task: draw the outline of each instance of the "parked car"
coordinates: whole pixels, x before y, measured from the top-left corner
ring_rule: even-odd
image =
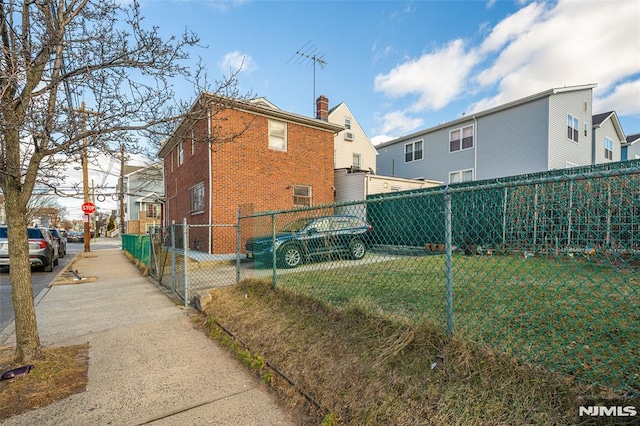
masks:
[[[323,255],[330,257],[334,255],[346,255],[355,260],[363,258],[366,253],[370,240],[371,225],[356,216],[335,215],[312,218],[302,218],[289,223],[276,233],[275,240],[276,260],[278,265],[290,268],[295,268],[304,262],[316,257]],[[269,235],[249,239],[246,243],[247,257],[262,262],[271,263],[273,256],[273,237]]]
[[[53,238],[58,242],[59,258],[63,258],[66,254],[67,240],[66,233],[65,231],[61,231],[56,228],[48,228]]]
[[[47,228],[33,227],[27,227],[29,251],[29,259],[32,267],[40,267],[46,272],[52,272],[55,265],[58,265],[59,261],[58,245]],[[7,226],[0,226],[0,266],[6,266],[10,267],[7,230]]]
[[[69,231],[67,237],[67,241],[70,242],[83,242],[84,240],[84,234],[83,232],[75,231]]]

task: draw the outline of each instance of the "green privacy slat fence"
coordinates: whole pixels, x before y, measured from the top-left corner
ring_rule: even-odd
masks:
[[[142,262],[149,267],[150,261],[150,246],[149,235],[140,235],[122,234],[122,249],[128,252],[137,259]]]
[[[399,193],[375,195],[362,202],[259,214],[239,218],[243,252],[249,252],[254,260],[243,266],[243,275],[271,279],[276,289],[304,294],[337,307],[356,306],[383,317],[410,325],[433,323],[445,331],[510,354],[516,358],[620,392],[640,394],[640,164],[638,160],[608,165],[566,170]],[[305,217],[332,217],[336,215],[353,215],[372,225],[366,237],[366,253],[362,258],[352,250],[352,239],[365,239],[353,229],[321,228],[298,232],[277,232],[287,224]],[[286,257],[294,243],[304,262],[293,268],[287,267]],[[272,247],[275,240],[277,249],[257,257],[263,247]]]

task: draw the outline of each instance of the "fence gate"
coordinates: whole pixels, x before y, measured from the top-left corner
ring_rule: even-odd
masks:
[[[163,287],[176,293],[184,302],[186,306],[192,304],[198,291],[235,284],[239,281],[240,259],[237,232],[237,224],[218,224],[190,225],[185,222],[173,224],[158,231],[152,231],[150,237],[151,246],[150,253],[150,273],[158,282]]]

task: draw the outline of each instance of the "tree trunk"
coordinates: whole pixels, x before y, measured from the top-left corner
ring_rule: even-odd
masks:
[[[21,201],[21,193],[19,183],[12,177],[7,177],[8,183],[5,189],[5,196],[8,238],[8,246],[11,257],[10,272],[9,276],[12,286],[12,298],[15,316],[16,350],[15,354],[16,362],[25,363],[42,357],[41,347],[36,320],[31,271],[29,259],[28,236],[26,228],[26,206]]]

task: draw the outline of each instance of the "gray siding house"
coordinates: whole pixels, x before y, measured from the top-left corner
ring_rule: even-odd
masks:
[[[622,145],[622,149],[621,160],[629,160],[640,159],[640,133],[626,136],[626,142]]]
[[[164,183],[162,163],[156,163],[145,167],[126,165],[123,175],[123,184],[125,192],[125,213],[126,233],[133,234],[146,234],[151,227],[161,226],[164,200]]]
[[[591,165],[593,161],[592,91],[596,84],[555,88],[486,110],[472,114],[378,145],[378,174],[416,179],[422,178],[442,181],[448,183],[488,179],[569,167]],[[613,161],[620,161],[620,148],[618,143],[617,158],[614,151]]]
[[[626,138],[619,120],[615,111],[611,111],[605,113],[594,115],[592,121],[592,163],[597,164],[615,161],[621,161],[621,154],[622,144],[626,143]]]

